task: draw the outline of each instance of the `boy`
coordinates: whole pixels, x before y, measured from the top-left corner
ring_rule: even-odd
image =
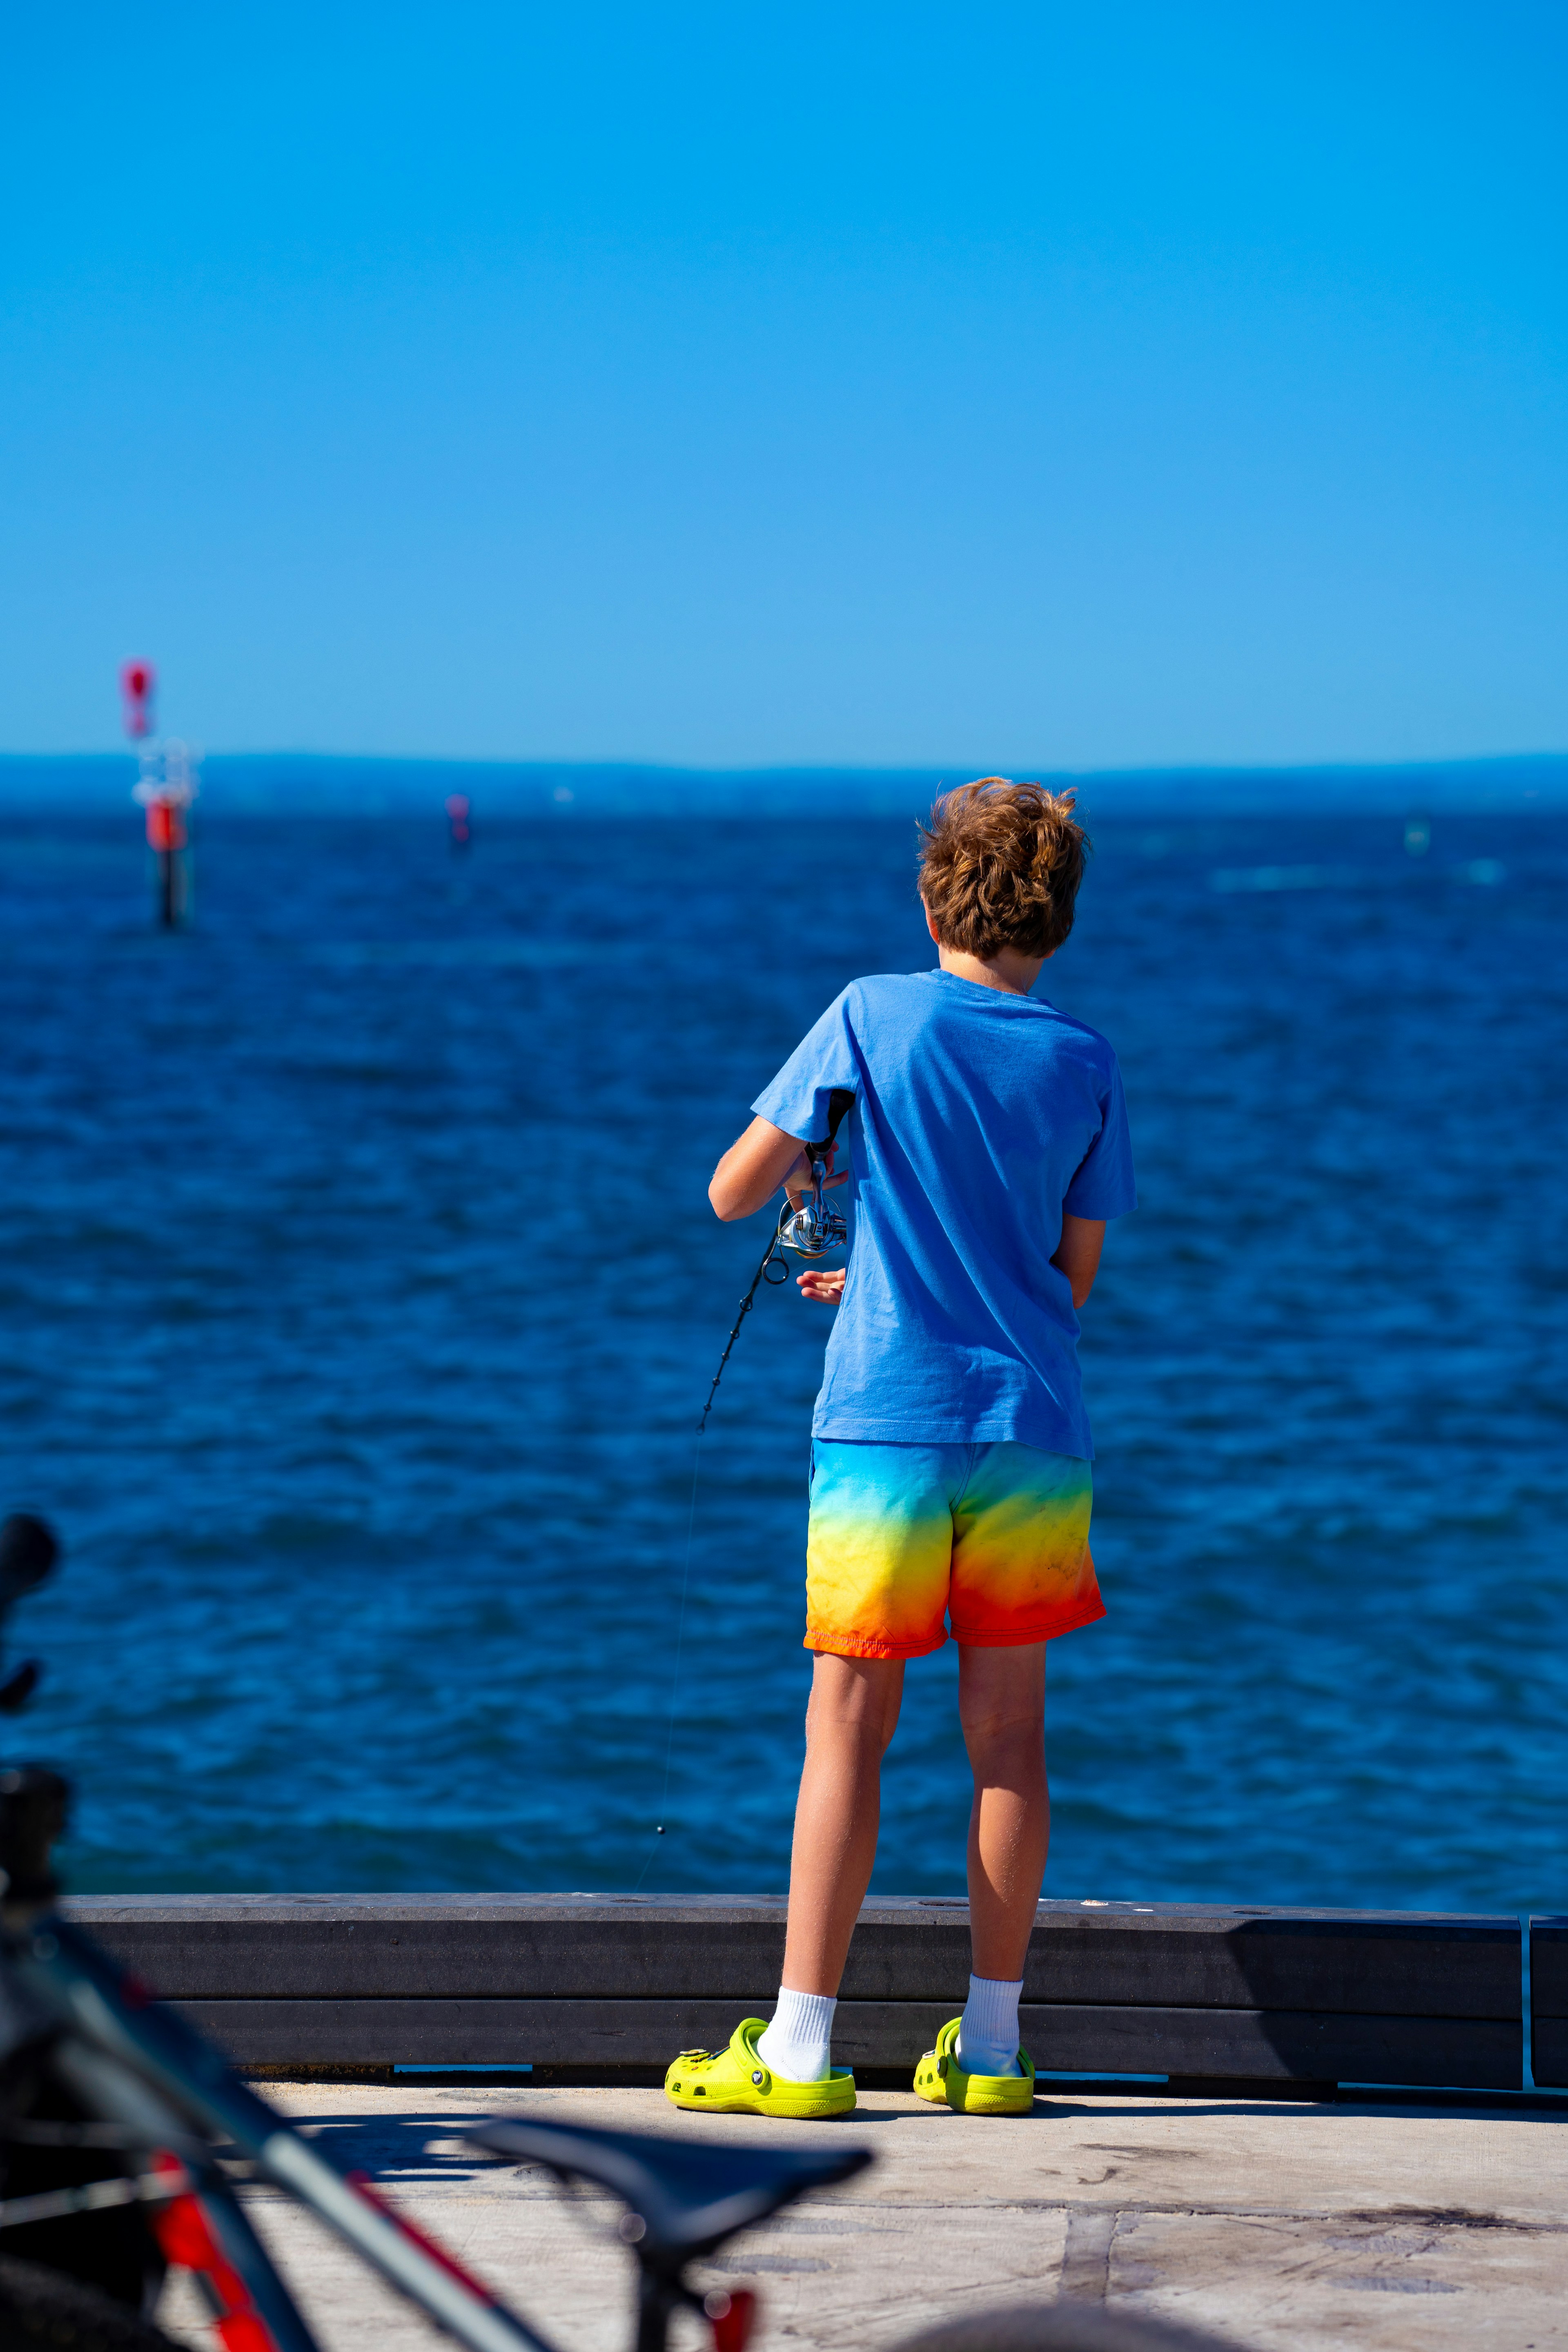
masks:
[[[820,2117],[855,2106],[853,2074],[830,2067],[830,2025],[850,1939],[876,1857],[880,1762],[898,1719],[905,1660],[960,1643],[960,1716],[975,1781],[967,1859],[973,1968],[968,2002],[916,2070],[920,2095],[971,2112],[1026,2113],[1034,2067],[1018,2042],[1017,2007],[1047,1850],[1049,1813],[1042,1738],[1046,1643],[1104,1614],[1089,1546],[1092,1452],[1077,1365],[1078,1315],[1095,1280],[1106,1222],[1135,1205],[1129,1141],[1117,1060],[1104,1039],[1028,992],[1071,929],[1087,842],[1068,795],[989,777],[939,800],[924,839],[920,890],[941,968],[852,982],[755,1103],[753,1122],[719,1163],[709,1195],[721,1219],[739,1219],[811,1181],[801,1142],[826,1138],[832,1093],[853,1092],[847,1130],[857,1213],[848,1273],[809,1270],[798,1278],[804,1296],[840,1306],[814,1417],[805,1645],[816,1654],[794,1840],[784,1978],[773,2022],[744,2020],[723,2053],[683,2053],[667,2074],[666,2094],[682,2107]]]

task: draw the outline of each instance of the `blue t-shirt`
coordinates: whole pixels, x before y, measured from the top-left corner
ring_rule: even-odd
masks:
[[[850,1088],[856,1098],[839,1142],[847,1138],[855,1221],[847,1281],[830,1339],[812,1427],[821,1439],[918,1443],[1019,1441],[1043,1450],[1093,1458],[1076,1351],[1079,1328],[1067,1276],[1050,1262],[1060,1243],[1063,1213],[1108,1221],[1134,1208],[1135,1195],[1122,1087],[1113,1050],[1097,1033],[1043,1001],[1002,992],[939,970],[858,980],[835,1001],[752,1107],[755,1113],[804,1141],[827,1136],[831,1091]]]

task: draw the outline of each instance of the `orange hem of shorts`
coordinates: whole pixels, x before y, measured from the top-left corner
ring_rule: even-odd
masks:
[[[1102,1600],[1094,1608],[1043,1627],[996,1633],[948,1633],[945,1630],[934,1642],[903,1646],[851,1639],[814,1639],[808,1630],[802,1644],[813,1653],[899,1660],[931,1655],[951,1638],[961,1647],[987,1648],[1027,1646],[1058,1638],[1103,1619],[1109,1612]]]
[[[894,1660],[906,1660],[934,1654],[950,1637],[944,1630],[935,1642],[916,1645],[902,1646],[854,1640],[814,1639],[809,1630],[802,1644],[814,1654]]]
[[[1109,1613],[1102,1600],[1097,1607],[1083,1613],[1040,1629],[991,1634],[954,1633],[952,1637],[960,1647],[995,1648],[1029,1645],[1058,1638],[1104,1618]]]

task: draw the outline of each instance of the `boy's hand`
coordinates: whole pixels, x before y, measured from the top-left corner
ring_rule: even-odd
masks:
[[[1081,1309],[1092,1290],[1100,1262],[1106,1227],[1105,1221],[1087,1219],[1064,1213],[1060,1244],[1051,1262],[1068,1277],[1075,1310]]]
[[[836,1306],[841,1302],[846,1280],[846,1269],[831,1270],[809,1267],[796,1277],[797,1286],[804,1297],[819,1302]]]
[[[783,1187],[794,1206],[798,1208],[803,1196],[814,1189],[815,1178],[810,1160],[804,1149],[783,1178]],[[848,1182],[848,1172],[834,1173],[837,1142],[826,1146],[824,1156],[827,1171],[824,1180],[824,1192]]]

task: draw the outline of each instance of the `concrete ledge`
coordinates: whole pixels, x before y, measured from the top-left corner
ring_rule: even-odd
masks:
[[[375,1895],[77,1897],[65,1910],[170,1998],[753,1998],[759,1986],[776,1989],[785,1925],[783,1896]],[[1026,1973],[1025,2000],[1492,2018],[1521,2017],[1521,1927],[1512,1916],[1043,1902]],[[945,1898],[872,1898],[863,1909],[843,1990],[846,2000],[946,2000],[965,1995],[969,1970],[968,1905]]]
[[[782,1962],[785,1907],[782,1896],[460,1895],[299,1895],[79,1897],[67,1912],[247,2065],[637,2065],[663,2064],[679,2048],[723,2043],[741,2014],[770,2012]],[[1523,2060],[1520,1925],[1514,1917],[1059,1902],[1042,1904],[1026,1973],[1024,2036],[1038,2065],[1054,2071],[1519,2089]],[[835,2044],[844,2062],[876,2068],[906,2066],[963,2001],[970,1962],[967,1905],[947,1898],[875,1898],[864,1906],[843,1990]]]

